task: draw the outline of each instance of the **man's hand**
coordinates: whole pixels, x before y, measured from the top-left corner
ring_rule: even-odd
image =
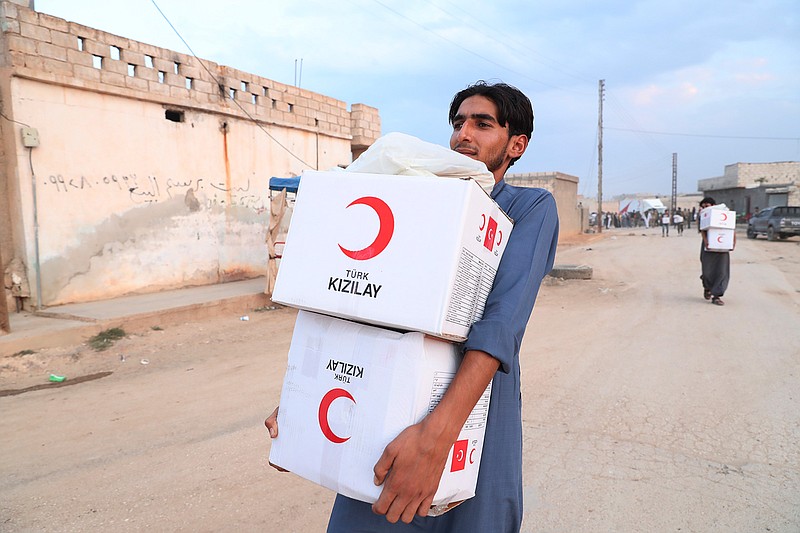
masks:
[[[375,485],[383,485],[382,493],[372,508],[375,513],[384,515],[389,522],[395,523],[399,520],[409,524],[415,515],[426,516],[433,500],[451,447],[457,438],[465,421],[499,367],[499,361],[485,352],[469,350],[465,354],[457,373],[438,405],[419,423],[408,427],[389,444],[374,468]]]
[[[265,421],[265,425],[269,432],[270,438],[273,439],[277,438],[278,434],[278,424],[277,419],[279,408],[277,406],[274,410]]]
[[[399,520],[410,524],[415,514],[426,517],[438,486],[452,443],[442,442],[429,430],[424,421],[407,428],[386,447],[381,457],[374,467],[375,485],[385,485],[379,498],[372,507],[374,513],[385,515],[388,522],[395,523]]]
[[[275,439],[278,435],[278,425],[277,418],[279,407],[276,407],[274,410],[265,421],[265,425],[269,432],[270,438]],[[269,463],[272,467],[281,472],[286,472],[288,471],[276,465]]]

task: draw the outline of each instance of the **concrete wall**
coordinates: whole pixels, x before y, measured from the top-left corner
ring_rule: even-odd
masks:
[[[295,175],[307,169],[325,169],[348,164],[380,135],[379,110],[359,103],[350,108],[342,101],[180,53],[144,44],[37,12],[11,2],[0,2],[1,45],[0,56],[0,103],[6,119],[0,119],[0,245],[6,266],[16,257],[26,265],[33,303],[40,297],[43,306],[108,298],[125,294],[263,276],[267,259],[265,241],[268,216],[268,178]],[[38,147],[24,147],[22,133],[25,127],[35,128],[40,140]],[[37,274],[42,290],[37,294]]]
[[[533,187],[546,189],[552,193],[556,201],[558,209],[560,226],[559,235],[571,235],[581,233],[588,222],[588,215],[583,212],[577,201],[578,177],[558,172],[535,172],[533,173],[510,173],[505,176],[505,181],[510,185],[524,187]]]

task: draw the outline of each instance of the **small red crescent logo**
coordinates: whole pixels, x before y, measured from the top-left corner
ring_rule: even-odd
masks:
[[[502,232],[503,231],[498,229],[497,232],[498,239],[496,243],[497,247],[498,246],[502,243],[502,236],[503,236]]]
[[[728,213],[721,213],[722,221],[726,221],[728,217],[727,214]]]
[[[485,229],[486,221],[486,216],[485,214],[481,214],[482,220],[481,224],[479,228],[479,231],[483,231],[484,227]]]
[[[476,450],[474,447],[470,452],[469,455],[469,462],[470,464],[474,464],[474,460],[473,455]]]
[[[382,200],[376,197],[364,197],[356,199],[347,206],[348,207],[355,205],[365,205],[373,209],[379,217],[379,230],[377,235],[373,242],[368,246],[360,250],[350,250],[345,248],[339,244],[339,247],[344,254],[353,259],[358,260],[368,260],[380,254],[388,245],[393,235],[394,227],[394,216],[389,206]]]
[[[719,235],[717,238],[717,242],[720,243],[722,243],[723,239],[723,235]]]
[[[328,419],[328,413],[331,403],[338,398],[343,397],[347,398],[355,403],[355,400],[349,392],[340,388],[336,388],[329,391],[321,400],[318,412],[318,417],[320,428],[327,439],[336,444],[340,444],[346,442],[351,437],[341,437],[337,435],[331,430]]]

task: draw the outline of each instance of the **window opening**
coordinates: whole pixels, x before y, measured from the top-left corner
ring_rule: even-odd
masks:
[[[110,45],[110,58],[114,60],[120,60],[121,54],[121,49],[118,47],[112,45],[111,47]]]
[[[145,55],[145,66],[148,68],[153,68],[154,66],[154,60],[153,56],[147,55]]]
[[[102,56],[93,55],[92,57],[93,67],[97,69],[102,69],[102,66],[103,60]]]
[[[158,82],[163,84],[164,82],[165,84],[165,75],[166,73],[162,71],[158,71]]]
[[[185,120],[185,115],[184,111],[178,110],[169,110],[169,109],[165,111],[165,118],[173,122],[183,123]]]
[[[135,77],[136,73],[136,65],[132,64],[128,64],[128,76],[133,77]]]
[[[85,41],[83,37],[77,37],[78,50],[80,51],[84,51]]]
[[[193,82],[194,82],[193,78],[187,77],[185,80],[185,87],[190,90],[194,88]]]

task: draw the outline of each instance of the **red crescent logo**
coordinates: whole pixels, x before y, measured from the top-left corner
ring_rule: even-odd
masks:
[[[343,397],[347,398],[355,403],[355,400],[349,392],[340,388],[335,388],[326,393],[321,401],[318,412],[318,417],[320,428],[327,439],[336,444],[340,444],[345,442],[351,437],[339,437],[331,430],[328,419],[328,413],[331,403],[338,398]]]
[[[721,213],[722,221],[726,221],[728,217],[727,218],[727,213],[723,213],[725,212]]]
[[[470,452],[469,455],[469,462],[470,464],[474,464],[474,460],[473,455],[476,450],[474,447]]]
[[[497,230],[498,239],[496,243],[497,247],[498,246],[502,243],[502,235],[503,237],[502,230]]]
[[[485,229],[486,221],[486,216],[485,214],[481,214],[482,220],[480,227],[479,226],[479,231],[483,231],[484,227]]]
[[[350,203],[347,207],[355,205],[365,205],[373,209],[379,217],[379,230],[377,235],[373,242],[368,246],[360,250],[349,250],[339,245],[342,252],[349,257],[356,260],[368,260],[380,254],[388,245],[393,235],[394,227],[394,216],[389,206],[382,200],[376,197],[368,197],[370,196],[357,199]]]
[[[723,235],[719,235],[717,238],[717,242],[721,244],[723,240]]]

